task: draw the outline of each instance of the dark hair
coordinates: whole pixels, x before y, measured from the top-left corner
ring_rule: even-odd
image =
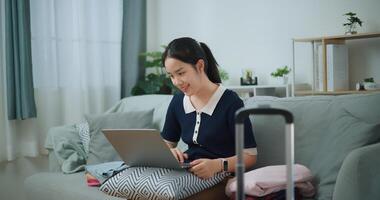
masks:
[[[199,43],[195,40],[191,38],[187,37],[184,37],[175,39],[169,43],[164,52],[162,56],[162,64],[164,68],[164,65],[166,58],[174,58],[186,63],[193,65],[195,68],[195,65],[199,59],[203,60],[205,64],[205,68],[204,69],[209,80],[214,83],[221,83],[221,80],[219,74],[218,68],[218,64],[215,59],[210,50],[206,44],[201,42]]]

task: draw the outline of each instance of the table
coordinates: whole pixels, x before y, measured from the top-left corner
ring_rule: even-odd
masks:
[[[289,86],[291,85],[287,84],[283,84],[285,85],[255,85],[233,86],[223,86],[226,88],[232,90],[236,92],[253,92],[253,95],[256,96],[257,96],[257,90],[260,89],[267,89],[284,88],[286,92],[286,97],[289,97],[290,95]]]

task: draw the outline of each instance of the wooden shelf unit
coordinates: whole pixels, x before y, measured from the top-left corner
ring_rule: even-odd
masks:
[[[297,91],[295,95],[298,96],[318,95],[339,95],[356,94],[361,94],[376,93],[380,93],[380,89],[376,89],[378,90],[367,90],[359,91],[355,90],[343,91],[334,91],[330,92],[330,91],[325,92],[315,91]]]
[[[293,68],[292,73],[293,77],[292,84],[292,94],[296,94],[297,93],[294,88],[295,80],[295,43],[299,42],[310,43],[312,44],[312,48],[313,54],[314,55],[314,51],[316,43],[321,43],[322,45],[322,62],[324,71],[323,78],[323,91],[321,92],[314,91],[313,94],[316,93],[335,93],[333,92],[328,92],[327,89],[327,57],[326,46],[329,44],[345,44],[346,40],[364,39],[380,37],[380,32],[375,32],[373,33],[360,33],[352,35],[347,35],[325,36],[321,37],[305,38],[297,38],[293,39],[292,47],[293,53]],[[316,65],[315,57],[313,56],[313,69],[315,69]]]

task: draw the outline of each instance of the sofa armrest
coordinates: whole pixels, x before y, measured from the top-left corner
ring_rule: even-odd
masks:
[[[371,199],[380,199],[380,167],[379,169],[380,163],[379,155],[380,153],[380,143],[375,143],[377,144],[370,145],[360,148],[353,150],[345,159],[339,172],[333,195],[333,200],[342,200]]]

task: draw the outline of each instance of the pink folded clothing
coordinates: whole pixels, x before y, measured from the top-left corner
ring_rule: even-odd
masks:
[[[87,179],[87,185],[93,187],[97,187],[101,185],[99,181],[96,179]]]
[[[87,185],[91,187],[97,187],[101,185],[101,184],[98,179],[97,179],[89,173],[87,171],[85,174]]]
[[[275,166],[269,166],[250,171],[244,174],[244,185],[245,194],[253,196],[261,197],[271,193],[286,189],[286,165],[277,165]],[[314,186],[311,184],[312,178],[311,172],[308,168],[304,166],[299,164],[294,164],[294,176],[295,186],[303,197],[310,197],[314,196],[315,192]],[[229,180],[226,186],[226,195],[231,196],[236,190],[236,178],[234,178]]]

